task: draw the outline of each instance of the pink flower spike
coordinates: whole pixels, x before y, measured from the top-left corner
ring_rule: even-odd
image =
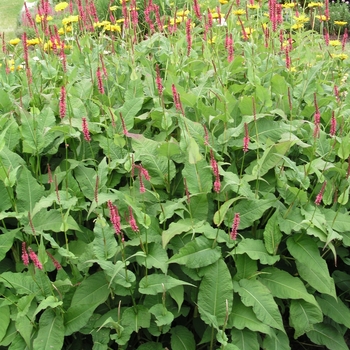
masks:
[[[117,208],[109,199],[107,203],[109,209],[110,215],[110,219],[113,226],[115,230],[115,232],[118,236],[121,232],[120,223],[121,220]]]
[[[84,138],[87,142],[91,142],[91,137],[89,132],[88,125],[86,117],[83,117],[82,120],[82,128],[84,136]]]
[[[330,134],[332,137],[335,136],[337,124],[334,111],[332,111],[331,125],[330,130]]]
[[[52,261],[54,265],[57,270],[60,270],[62,267],[58,261],[54,258],[52,254],[47,251],[46,252],[48,256],[49,256]]]
[[[41,270],[43,269],[43,267],[38,258],[35,252],[29,247],[28,250],[29,252],[29,256],[33,263],[35,267]]]
[[[248,124],[246,123],[244,123],[245,135],[243,141],[243,151],[245,154],[248,150],[250,140],[249,135]]]
[[[315,202],[316,205],[320,205],[320,204],[322,200],[323,196],[326,186],[327,182],[325,180],[324,182],[321,189],[319,193],[316,197]]]
[[[24,242],[22,242],[22,256],[21,254],[22,260],[24,265],[27,266],[29,265],[29,258],[26,248],[26,243]]]
[[[59,113],[62,120],[65,117],[66,113],[66,90],[65,86],[62,86],[61,88],[59,104]]]
[[[131,229],[135,232],[139,232],[139,228],[138,227],[135,219],[133,215],[132,209],[129,205],[129,223],[131,227]]]
[[[232,240],[236,240],[237,236],[237,231],[239,226],[240,220],[240,214],[236,212],[233,220],[232,229],[231,227],[230,237]]]

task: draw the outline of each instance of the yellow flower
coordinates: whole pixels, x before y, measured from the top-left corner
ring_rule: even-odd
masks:
[[[170,20],[170,25],[174,25],[175,23],[178,24],[186,20],[188,18],[184,16],[181,17],[176,17],[176,19],[172,18]]]
[[[338,58],[342,60],[344,60],[348,58],[348,55],[343,53],[339,54],[331,54],[331,57],[334,58]]]
[[[188,15],[190,11],[188,10],[183,10],[176,12],[176,15],[177,17],[186,16]]]
[[[291,28],[295,30],[304,28],[304,24],[302,23],[297,23],[293,25],[292,26]]]
[[[316,15],[315,18],[319,19],[321,21],[325,21],[329,20],[329,18],[327,19],[328,18],[324,15]]]
[[[306,16],[302,14],[303,15],[298,16],[300,17],[293,16],[294,20],[296,20],[297,23],[307,23],[309,21],[309,17],[306,17]]]
[[[216,38],[218,37],[214,36],[212,38],[207,40],[208,43],[211,44],[215,44],[216,40]]]
[[[116,23],[120,23],[125,22],[125,19],[123,18],[119,19],[118,20],[117,18]]]
[[[41,16],[38,14],[37,14],[35,19],[36,23],[41,23],[43,19],[44,20],[49,21],[53,20],[53,17],[51,16],[46,16],[45,18],[45,15],[41,15]]]
[[[219,0],[220,4],[222,4],[223,5],[228,3],[228,0]]]
[[[340,26],[344,26],[348,23],[345,21],[334,21],[334,24]]]
[[[250,9],[259,9],[259,5],[257,4],[249,4],[246,6]]]
[[[246,14],[246,11],[242,9],[240,9],[232,11],[233,14],[238,16]]]
[[[294,8],[297,4],[293,2],[289,3],[286,3],[282,4],[282,7],[285,8]]]
[[[9,68],[12,73],[15,69],[15,66],[13,65],[12,64]]]
[[[64,35],[65,34],[65,30],[63,28],[59,28],[58,30],[58,34],[60,35]]]
[[[108,9],[111,11],[113,11],[117,10],[117,6],[112,6]]]
[[[323,7],[323,3],[321,2],[310,2],[307,7],[310,8],[312,8]]]
[[[245,27],[245,31],[248,36],[254,32],[255,30],[255,29],[247,27],[246,29]]]
[[[330,46],[338,46],[342,45],[340,41],[338,40],[330,40],[329,43]]]
[[[16,45],[21,41],[19,38],[16,38],[9,41],[10,44],[15,46]]]
[[[108,24],[104,26],[104,30],[106,30],[114,32],[121,32],[121,27],[118,25]]]
[[[33,46],[38,44],[42,41],[38,38],[33,38],[35,39],[28,39],[27,42],[27,46],[29,46],[33,45]]]
[[[93,23],[93,27],[96,28],[96,27],[98,28],[106,26],[111,24],[111,22],[104,20],[106,21],[98,22]]]
[[[68,7],[68,3],[66,2],[60,2],[62,3],[58,3],[55,7],[55,11],[58,12],[62,11]]]
[[[66,18],[62,19],[62,24],[64,25],[69,24],[74,22],[78,22],[79,18],[79,16],[77,15],[74,16],[72,15]]]
[[[296,67],[293,67],[293,66],[289,68],[289,71],[292,72],[296,72],[296,70],[297,72]]]
[[[123,0],[120,0],[120,4],[124,3],[123,2]],[[129,2],[129,0],[125,0],[125,3]]]
[[[212,18],[214,19],[218,19],[219,17],[219,13],[215,12],[213,13],[212,14]],[[221,13],[220,12],[220,16],[221,18],[225,17],[225,15]]]

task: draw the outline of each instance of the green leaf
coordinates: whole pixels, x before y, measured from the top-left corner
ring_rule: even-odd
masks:
[[[276,334],[272,335],[268,335],[264,338],[263,343],[263,349],[274,350],[290,350],[289,340],[287,336],[284,332],[278,331],[276,331]]]
[[[214,215],[213,221],[215,225],[220,226],[224,219],[225,219],[227,212],[232,204],[236,201],[242,198],[240,197],[235,197],[237,198],[232,198],[228,200],[220,206],[220,208]]]
[[[16,188],[17,202],[17,208],[18,212],[24,212],[26,211],[31,212],[35,205],[44,194],[44,190],[43,186],[39,185],[35,178],[32,175],[30,171],[23,167],[18,180],[18,184]]]
[[[112,258],[116,254],[118,245],[116,239],[114,229],[108,225],[106,220],[101,213],[95,221],[95,225],[94,230],[95,238],[93,242],[93,251],[97,259],[104,259],[106,260]]]
[[[347,345],[344,340],[343,336],[340,334],[336,328],[329,324],[321,323],[314,325],[314,329],[306,333],[308,337],[313,343],[320,345],[325,345],[328,349],[333,350],[347,350],[349,349]]]
[[[121,113],[123,117],[125,124],[126,128],[129,130],[133,128],[134,124],[134,118],[140,110],[142,108],[143,102],[143,97],[135,98],[127,100],[125,102],[120,110],[117,114],[119,117],[119,113]]]
[[[304,300],[291,300],[290,307],[289,318],[289,322],[291,326],[295,329],[295,333],[294,338],[296,339],[305,333],[313,329],[313,325],[317,323],[322,322],[323,318],[323,314],[319,307],[309,303]]]
[[[108,284],[103,272],[102,271],[96,273],[89,277],[80,284],[73,296],[70,307],[65,314],[65,335],[70,335],[86,325],[89,319],[92,315],[97,306],[103,303],[108,298],[109,292]]]
[[[142,278],[139,283],[139,291],[141,294],[154,295],[158,294],[180,285],[185,285],[194,286],[191,284],[186,282],[170,276],[162,274],[152,274]]]
[[[7,272],[5,272],[0,275],[0,281],[4,283],[4,285],[8,288],[12,288],[16,290],[16,294],[23,295],[31,294],[35,294],[39,292],[39,288],[38,286],[33,279],[32,276],[26,276],[25,274],[19,273]]]
[[[171,349],[174,350],[194,350],[196,349],[196,345],[193,333],[186,328],[186,327],[179,325],[174,327],[170,330],[171,336]]]
[[[234,209],[235,213],[240,213],[240,219],[239,230],[249,227],[257,220],[261,218],[265,211],[272,207],[276,203],[276,199],[266,200],[244,200],[246,199],[240,201],[236,204]],[[227,220],[227,226],[231,227],[233,214],[228,222]]]
[[[82,192],[83,192],[85,197],[92,201],[94,200],[95,188],[95,181],[93,180],[95,175],[96,175],[96,171],[94,169],[86,167],[82,165],[78,165],[74,170],[74,175],[79,185]]]
[[[323,313],[332,319],[336,322],[344,325],[348,328],[350,328],[350,311],[348,307],[339,298],[335,299],[328,295],[324,295],[316,297],[317,301],[321,307]]]
[[[142,305],[136,305],[138,306],[128,308],[123,312],[121,322],[124,327],[131,327],[131,328],[134,332],[138,332],[140,328],[146,328],[146,329],[150,327],[151,315],[148,309]]]
[[[164,274],[167,272],[168,266],[168,258],[167,251],[158,243],[149,243],[146,257],[142,257],[138,256],[136,257],[136,261],[141,265],[145,265],[148,269],[153,267],[161,269],[161,270]]]
[[[276,212],[268,221],[265,227],[263,234],[264,239],[265,247],[268,253],[272,255],[276,255],[277,253],[278,247],[280,243],[283,236],[279,228],[278,223],[278,213]]]
[[[169,294],[171,297],[171,298],[175,300],[178,306],[178,311],[179,313],[184,300],[184,287],[181,285],[180,285],[169,290]]]
[[[325,261],[321,256],[316,243],[308,236],[304,234],[297,234],[287,239],[287,246],[290,253],[296,260],[296,265],[300,276],[319,292],[328,294],[336,298],[335,288],[333,279],[329,275],[327,263]]]
[[[141,345],[136,349],[139,350],[164,350],[163,345],[157,342],[148,342],[146,343]]]
[[[174,315],[169,311],[166,308],[163,304],[155,304],[150,308],[149,312],[153,314],[156,318],[156,323],[158,327],[169,325],[171,325],[171,324],[174,319]]]
[[[202,158],[202,156],[200,152],[199,151],[199,147],[194,138],[189,136],[187,140],[189,140],[187,151],[188,155],[188,160],[189,164],[197,164]]]
[[[212,184],[213,180],[212,179],[212,172],[205,160],[200,160],[195,164],[187,163],[186,161],[184,168],[182,172],[183,177],[186,178],[187,187],[190,194],[207,193],[211,192]]]
[[[257,333],[250,330],[245,329],[241,330],[237,329],[232,329],[231,331],[232,343],[233,343],[241,350],[259,350],[260,348],[257,337]]]
[[[246,328],[254,332],[258,332],[267,334],[271,334],[271,329],[269,325],[261,322],[256,316],[252,308],[244,305],[240,299],[241,298],[236,298],[231,312],[229,318],[229,325],[233,328],[240,330]]]
[[[6,254],[12,246],[15,235],[18,230],[12,230],[1,234],[0,237],[0,261],[4,259],[6,255]]]
[[[259,260],[263,264],[273,265],[280,260],[280,255],[274,256],[270,255],[266,250],[265,246],[262,240],[253,239],[247,238],[242,240],[235,248],[235,249],[231,251],[231,255],[240,254],[247,254],[251,259],[255,260]]]
[[[33,347],[38,350],[58,350],[62,349],[63,344],[64,340],[64,333],[63,318],[59,313],[55,313],[52,309],[48,309],[43,312],[40,318],[39,323],[39,327],[38,334],[33,343]]]
[[[291,276],[288,272],[278,269],[274,267],[268,267],[262,270],[263,274],[259,276],[260,281],[270,290],[273,296],[283,299],[302,299],[309,303],[319,307],[313,295],[309,294],[306,289],[304,283],[297,277]]]
[[[237,271],[237,272],[234,276],[234,280],[238,281],[242,279],[249,279],[253,276],[257,274],[258,267],[257,266],[257,261],[252,259],[246,254],[241,254],[237,255],[237,254],[233,256],[234,258],[235,263]]]
[[[255,314],[258,319],[266,324],[285,333],[283,325],[282,318],[277,305],[272,296],[268,288],[263,285],[260,281],[256,280],[251,280],[243,279],[238,282],[234,281],[234,290],[240,294],[242,302],[247,306],[252,306]]]
[[[0,307],[0,316],[1,314],[0,321],[0,343],[5,336],[8,328],[10,324],[11,319],[10,318],[10,311],[9,306],[5,305],[5,306]]]
[[[221,250],[219,246],[217,246],[214,248],[212,247],[213,243],[204,236],[199,236],[185,245],[178,253],[174,255],[169,259],[168,263],[177,263],[181,265],[186,265],[186,267],[194,269],[210,265],[217,261],[221,256]]]
[[[53,295],[49,296],[40,302],[34,313],[34,316],[38,314],[41,311],[46,309],[50,307],[51,308],[53,309],[57,307],[62,305],[63,303],[62,301],[58,301]]]
[[[198,298],[198,305],[200,314],[202,319],[206,324],[214,326],[211,317],[215,317],[218,325],[218,326],[222,326],[232,309],[233,299],[233,293],[232,278],[226,263],[221,259],[220,259],[211,265],[201,269],[203,277],[199,287]],[[208,317],[208,314],[212,316]]]

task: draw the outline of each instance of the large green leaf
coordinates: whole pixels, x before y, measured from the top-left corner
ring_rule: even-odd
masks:
[[[93,250],[95,255],[97,259],[103,259],[108,260],[114,256],[117,250],[117,243],[114,230],[111,226],[107,224],[107,222],[103,216],[99,215],[95,221],[95,225],[94,230],[95,238],[93,242]]]
[[[278,212],[276,212],[268,221],[265,227],[263,234],[264,239],[265,247],[268,253],[272,255],[276,255],[277,253],[278,247],[280,243],[283,236],[282,235],[278,225]]]
[[[216,318],[217,324],[221,327],[224,323],[231,311],[233,302],[233,293],[232,278],[226,263],[221,259],[220,259],[211,265],[201,269],[203,277],[199,287],[198,298],[198,306],[201,317],[204,322],[209,325],[212,325],[212,317]]]
[[[39,287],[35,282],[32,277],[33,276],[26,276],[26,275],[22,273],[5,272],[0,275],[0,281],[8,288],[12,288],[16,290],[16,294],[23,295],[31,294],[35,294],[39,292]]]
[[[217,261],[221,256],[221,251],[219,246],[212,247],[213,243],[204,236],[199,236],[185,245],[179,252],[171,257],[168,262],[171,263],[177,263],[182,265],[186,265],[186,267],[194,269],[210,265]]]
[[[238,255],[233,255],[237,271],[237,272],[234,276],[234,280],[238,281],[242,279],[249,279],[253,276],[257,274],[258,267],[257,266],[257,260],[254,260],[250,258],[247,254],[236,254]]]
[[[247,200],[245,199],[240,201],[236,204],[234,209],[235,213],[240,213],[240,223],[238,229],[240,230],[251,226],[257,220],[261,218],[265,211],[269,209],[276,203],[276,199],[258,200]],[[230,221],[226,220],[227,226],[231,227],[232,223],[232,219],[233,215],[232,214]]]
[[[263,285],[262,283],[257,280],[251,280],[243,279],[238,282],[234,281],[234,288],[235,292],[238,292],[241,297],[242,302],[247,306],[252,306],[255,314],[258,319],[268,325],[272,327],[280,330],[285,332],[283,325],[282,318],[277,305],[272,296],[268,288]]]
[[[349,348],[345,342],[343,337],[336,328],[329,324],[320,323],[314,325],[314,329],[308,332],[307,331],[307,335],[312,342],[319,345],[325,345],[328,349],[333,350],[348,350]]]
[[[11,319],[10,318],[10,310],[8,305],[6,305],[0,307],[0,315],[1,313],[0,322],[0,343],[5,336],[8,328],[10,324]]]
[[[330,277],[327,264],[321,256],[316,243],[308,236],[304,234],[295,234],[287,240],[287,246],[290,253],[296,260],[296,266],[301,277],[310,284],[310,285],[321,293],[326,293],[336,298],[334,282],[332,278]]]
[[[276,331],[274,335],[267,335],[264,339],[262,348],[268,350],[290,350],[289,340],[286,334],[280,331]]]
[[[190,193],[191,194],[205,193],[209,193],[212,187],[213,179],[212,171],[206,161],[203,159],[195,163],[190,163],[186,162],[182,172],[183,177],[187,179],[186,180],[187,186]]]
[[[256,316],[252,308],[244,305],[240,299],[241,298],[236,298],[231,312],[229,318],[229,322],[228,322],[230,326],[239,330],[246,328],[254,332],[258,332],[267,334],[271,334],[271,330],[270,326],[260,321]]]
[[[259,260],[263,264],[274,265],[281,257],[278,255],[273,256],[268,253],[262,240],[259,240],[247,238],[242,240],[231,252],[232,255],[239,254],[247,254],[251,259],[255,260]]]
[[[180,325],[176,326],[171,329],[171,349],[174,350],[194,350],[196,349],[196,345],[193,333],[185,327]]]
[[[33,347],[38,350],[58,350],[62,349],[64,338],[64,330],[63,319],[61,315],[50,309],[46,309],[43,313],[40,318],[39,323],[39,327],[38,334],[33,343]]]
[[[309,303],[304,300],[291,300],[290,306],[289,319],[290,325],[295,329],[295,333],[294,337],[295,339],[302,335],[306,332],[313,329],[313,325],[317,323],[322,322],[323,318],[323,314],[319,307]]]
[[[154,295],[158,294],[180,285],[189,285],[194,286],[191,284],[186,282],[170,276],[162,274],[152,274],[147,276],[146,276],[141,279],[139,285],[139,292],[143,294]]]
[[[69,335],[77,331],[84,326],[85,326],[89,319],[92,315],[94,310],[107,299],[110,291],[109,290],[107,281],[103,272],[102,271],[96,273],[89,277],[80,284],[74,294],[72,299],[70,309],[69,307],[64,317],[65,329],[65,335]]]
[[[0,261],[3,260],[6,255],[6,254],[12,246],[15,235],[18,230],[12,230],[1,234],[0,237]]]
[[[16,188],[17,202],[17,208],[18,212],[22,212],[27,211],[31,212],[35,205],[44,194],[44,189],[36,180],[31,173],[27,168],[23,167],[18,180],[18,184]]]
[[[138,306],[128,308],[123,312],[121,322],[124,327],[131,327],[132,331],[138,332],[140,328],[146,328],[146,329],[150,327],[151,315],[148,309],[142,305],[136,305]]]
[[[313,295],[309,294],[306,289],[304,283],[297,277],[291,276],[288,272],[278,269],[274,267],[268,267],[262,270],[263,274],[261,274],[259,278],[262,283],[270,290],[273,296],[283,299],[302,299],[318,307],[318,305]]]
[[[231,331],[232,343],[233,343],[241,350],[259,350],[260,348],[259,343],[257,337],[257,333],[250,330],[246,329],[241,330],[233,328]]]
[[[350,312],[349,307],[344,304],[339,298],[335,299],[328,295],[324,294],[316,298],[318,303],[321,307],[323,313],[334,320],[336,322],[344,325],[348,328],[350,328]]]
[[[141,265],[147,266],[147,268],[153,268],[151,267],[159,268],[164,274],[167,272],[168,266],[168,258],[167,251],[158,243],[154,243],[154,242],[148,244],[147,254],[146,257],[138,256],[136,257],[136,261]]]
[[[96,171],[94,169],[86,167],[82,165],[78,165],[74,170],[74,175],[79,185],[81,190],[84,194],[85,197],[92,201],[94,199],[95,189],[95,185],[94,176],[96,175]]]

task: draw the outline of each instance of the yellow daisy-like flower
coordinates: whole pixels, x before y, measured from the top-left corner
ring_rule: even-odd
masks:
[[[27,42],[27,46],[33,46],[38,44],[42,41],[38,38],[33,38],[35,39],[28,39]]]
[[[222,4],[223,5],[228,3],[228,0],[219,0],[220,4]]]
[[[111,11],[113,11],[117,10],[117,6],[112,6],[108,9]]]
[[[342,45],[340,41],[338,40],[330,40],[329,43],[330,46],[341,46]]]
[[[297,71],[296,67],[293,67],[293,66],[289,68],[289,71],[292,72],[296,72]]]
[[[119,19],[118,20],[117,18],[116,23],[121,23],[125,22],[125,19],[123,18]]]
[[[253,10],[259,9],[260,6],[257,4],[249,4],[246,6],[250,9],[255,9]]]
[[[248,27],[244,29],[246,30],[245,31],[247,35],[249,35],[253,33],[254,31],[255,33],[255,29]]]
[[[218,37],[214,36],[212,38],[207,40],[208,43],[211,44],[215,44],[217,38]]]
[[[340,26],[344,26],[349,22],[343,21],[334,21],[334,24]]]
[[[190,11],[188,10],[183,10],[176,12],[176,15],[177,17],[186,16],[188,15]]]
[[[295,30],[296,30],[304,28],[304,24],[302,23],[297,23],[291,26],[291,28]]]
[[[286,9],[290,8],[294,8],[297,4],[293,2],[289,3],[286,3],[282,4],[283,9],[284,8],[288,8]]]
[[[104,30],[115,32],[121,32],[121,27],[119,25],[107,24],[108,25],[104,26]]]
[[[212,18],[214,19],[218,19],[219,18],[219,14],[217,12],[213,12],[215,13],[212,13]],[[226,16],[224,14],[220,14],[220,17],[223,18]]]
[[[37,14],[35,19],[36,23],[40,23],[44,20],[49,21],[53,20],[53,17],[51,16],[46,16],[46,17],[43,15],[39,16],[41,15]]]
[[[232,11],[233,14],[238,16],[246,14],[246,11],[242,9],[240,9]]]
[[[331,57],[334,58],[338,58],[342,60],[344,60],[348,58],[348,55],[343,53],[339,54],[331,54]]]
[[[188,19],[187,18],[186,16],[181,16],[183,17],[176,17],[176,19],[172,18],[171,18],[169,22],[170,22],[170,25],[174,25],[175,23],[178,24]]]
[[[9,43],[14,46],[18,44],[21,40],[18,38],[16,38],[11,40],[10,39]]]
[[[294,20],[298,23],[305,23],[309,22],[310,19],[308,19],[310,18],[304,15],[300,15],[299,17],[293,16]]]
[[[65,25],[75,22],[78,22],[79,20],[79,16],[77,15],[74,16],[73,14],[72,16],[70,16],[66,18],[62,19],[62,24]]]
[[[65,10],[69,5],[67,2],[60,2],[62,3],[58,3],[55,7],[55,11],[58,12]]]
[[[125,3],[129,2],[131,0],[125,0]],[[123,0],[120,0],[120,4],[124,3],[123,2]]]
[[[60,35],[64,35],[65,33],[65,32],[64,28],[59,28],[58,31],[59,36]]]
[[[325,21],[329,20],[329,18],[327,19],[328,18],[324,15],[316,15],[315,18],[319,19],[321,21]]]
[[[310,2],[307,7],[310,8],[316,8],[323,7],[323,3],[321,2]]]
[[[99,28],[104,27],[111,24],[111,22],[104,20],[106,21],[98,22],[93,23],[93,27],[96,28],[96,27]]]

